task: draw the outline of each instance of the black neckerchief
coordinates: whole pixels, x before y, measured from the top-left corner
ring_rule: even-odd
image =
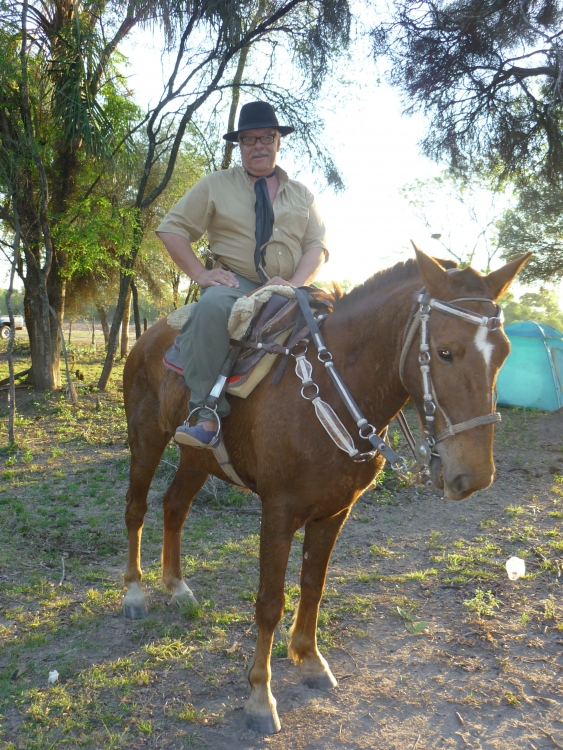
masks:
[[[251,173],[246,170],[248,175],[256,179],[254,186],[256,200],[255,204],[256,224],[255,234],[256,238],[256,243],[254,255],[254,259],[256,271],[262,283],[266,283],[268,279],[263,269],[265,265],[265,258],[266,244],[270,239],[272,235],[274,220],[274,214],[268,191],[266,180],[272,177],[277,173],[275,167],[271,174],[260,177]]]

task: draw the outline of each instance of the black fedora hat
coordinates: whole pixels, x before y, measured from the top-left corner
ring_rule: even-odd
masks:
[[[226,141],[238,142],[238,136],[241,131],[270,127],[274,128],[279,131],[282,136],[292,133],[295,129],[290,126],[280,126],[277,119],[274,108],[267,102],[256,101],[245,104],[241,109],[239,116],[238,126],[237,130],[226,133],[223,137]]]

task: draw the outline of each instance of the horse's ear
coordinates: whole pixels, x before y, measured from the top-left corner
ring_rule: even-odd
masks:
[[[446,270],[433,258],[427,255],[418,248],[415,243],[411,241],[416,254],[417,261],[421,275],[426,287],[436,291],[444,282],[446,275]]]
[[[492,293],[492,298],[496,300],[501,297],[508,288],[516,276],[527,262],[533,253],[529,251],[522,256],[510,262],[501,268],[488,274],[486,280]]]

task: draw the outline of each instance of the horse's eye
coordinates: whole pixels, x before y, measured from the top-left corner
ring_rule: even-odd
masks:
[[[445,348],[438,348],[438,356],[444,361],[448,362],[452,362],[453,358],[452,354],[450,350]]]

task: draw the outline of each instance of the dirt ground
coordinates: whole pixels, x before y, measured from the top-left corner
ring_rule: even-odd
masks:
[[[332,559],[320,618],[319,643],[340,685],[332,691],[310,690],[299,683],[297,669],[287,657],[287,634],[297,599],[299,534],[289,561],[286,611],[274,652],[272,685],[283,730],[276,736],[260,736],[245,728],[243,706],[248,693],[246,671],[256,639],[251,607],[257,581],[258,502],[210,485],[199,495],[186,526],[183,545],[187,577],[202,606],[201,611],[177,612],[157,581],[161,494],[172,476],[173,467],[164,465],[151,491],[144,556],[150,612],[146,621],[128,622],[122,618],[120,578],[124,557],[120,496],[126,485],[126,450],[123,443],[82,453],[99,473],[120,461],[122,474],[111,480],[99,506],[106,514],[99,559],[94,560],[95,542],[80,546],[70,535],[50,537],[50,531],[10,532],[27,565],[42,565],[51,594],[32,594],[11,586],[24,569],[14,557],[0,569],[0,629],[10,633],[0,667],[10,697],[1,709],[0,747],[37,749],[62,747],[195,748],[230,750],[273,748],[284,750],[478,748],[500,750],[563,748],[563,418],[563,410],[549,414],[503,409],[495,447],[497,473],[494,486],[456,504],[429,491],[398,485],[392,476],[360,499],[342,533]],[[9,646],[18,629],[30,633],[33,611],[47,612],[47,601],[56,602],[60,554],[67,560],[64,596],[46,640]],[[512,554],[526,559],[527,577],[510,582],[503,565]],[[61,675],[55,686],[46,686],[46,674],[55,667]],[[87,522],[76,504],[76,515],[75,528]],[[72,470],[83,475],[85,465],[79,456]],[[25,491],[12,487],[15,499]]]
[[[326,593],[335,595],[343,578],[356,578],[358,567],[367,572],[375,569],[384,580],[356,584],[363,594],[370,590],[364,614],[343,625],[336,646],[326,654],[340,685],[334,691],[312,691],[298,683],[296,669],[287,658],[273,660],[273,686],[283,728],[278,736],[261,738],[245,728],[242,706],[248,691],[244,673],[234,674],[232,683],[217,692],[188,682],[193,705],[210,709],[224,703],[239,703],[225,715],[225,724],[197,732],[208,747],[224,750],[263,748],[326,750],[334,748],[420,749],[425,748],[563,748],[563,628],[555,629],[555,622],[535,613],[522,627],[521,616],[528,603],[541,612],[539,602],[553,596],[559,609],[557,622],[561,623],[562,590],[560,572],[530,581],[510,582],[506,575],[483,586],[501,603],[494,615],[479,623],[462,603],[473,596],[477,584],[470,574],[465,582],[440,583],[431,576],[410,586],[384,578],[412,571],[424,571],[433,565],[432,533],[441,546],[482,536],[484,527],[502,565],[508,557],[508,550],[493,531],[507,522],[506,507],[525,507],[524,514],[537,518],[554,507],[552,492],[554,463],[563,464],[563,413],[532,417],[526,440],[497,445],[497,477],[494,487],[458,504],[441,499],[430,493],[399,490],[387,506],[365,498],[344,530],[332,560]],[[421,635],[410,634],[401,616],[393,616],[397,601],[403,599],[403,612],[410,607],[427,626]],[[374,543],[385,550],[375,563],[368,552]],[[246,658],[251,654],[253,639],[248,637],[241,648]],[[536,573],[542,558],[528,561],[528,569]],[[546,529],[562,526],[546,517]],[[563,561],[563,550],[559,552],[559,567]]]

